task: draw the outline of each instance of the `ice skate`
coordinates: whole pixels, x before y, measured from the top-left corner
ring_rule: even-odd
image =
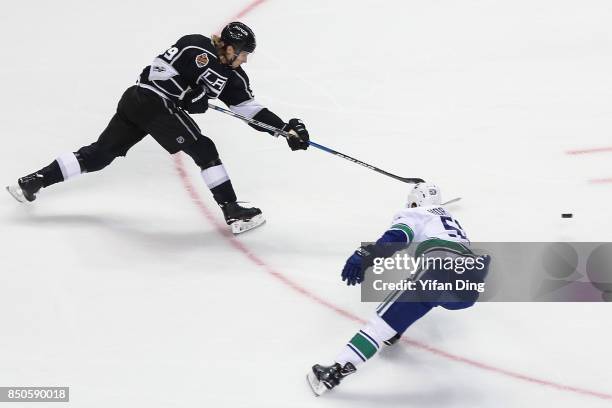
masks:
[[[16,185],[7,186],[6,189],[17,201],[22,202],[33,202],[36,198],[36,194],[43,186],[42,180],[43,176],[39,174],[35,173],[19,179]]]
[[[231,226],[232,233],[239,234],[255,228],[265,223],[265,220],[260,209],[252,207],[243,207],[237,202],[230,202],[232,203],[227,203],[221,206],[227,224]]]
[[[331,366],[324,366],[316,364],[312,368],[312,372],[307,373],[307,380],[312,390],[316,396],[319,396],[338,385],[345,377],[355,372],[356,369],[352,363],[348,362],[342,367],[338,362]]]

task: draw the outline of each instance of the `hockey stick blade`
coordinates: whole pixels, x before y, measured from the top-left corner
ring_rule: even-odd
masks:
[[[413,184],[422,183],[426,181],[420,178],[408,178],[398,177],[397,179],[405,183],[415,183]]]
[[[460,201],[462,199],[461,197],[457,197],[457,198],[452,199],[445,202],[440,205],[446,205]]]
[[[322,145],[310,140],[309,145],[326,152],[347,160],[354,163],[389,177],[406,183],[420,183],[425,181],[420,178],[409,178],[401,177],[376,167],[372,165],[357,159],[353,157],[342,153]]]

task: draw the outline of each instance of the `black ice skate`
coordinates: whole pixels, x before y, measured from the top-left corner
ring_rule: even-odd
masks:
[[[221,205],[221,206],[227,224],[231,226],[232,232],[235,234],[239,234],[262,225],[265,221],[261,211],[259,208],[251,208],[243,207],[237,202],[232,202]]]
[[[338,362],[331,366],[314,365],[311,372],[307,374],[307,380],[312,390],[316,396],[319,396],[338,385],[345,377],[355,372],[356,368],[352,363],[348,362],[342,367]]]
[[[43,187],[43,176],[37,173],[33,173],[19,179],[17,185],[7,186],[6,188],[9,193],[19,202],[31,202],[35,200],[37,192]]]

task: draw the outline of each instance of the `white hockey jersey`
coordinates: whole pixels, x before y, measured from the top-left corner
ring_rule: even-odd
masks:
[[[440,249],[462,254],[471,254],[469,248],[470,242],[466,233],[459,222],[447,210],[440,206],[422,206],[424,207],[408,208],[403,209],[394,215],[390,230],[398,230],[403,232],[407,237],[407,242],[417,244],[416,254],[418,255],[434,249]]]

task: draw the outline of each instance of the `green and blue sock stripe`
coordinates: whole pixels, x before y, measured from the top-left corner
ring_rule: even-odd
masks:
[[[347,346],[354,352],[364,361],[370,358],[377,352],[380,347],[378,343],[369,335],[361,330],[348,342]]]
[[[407,238],[407,242],[410,244],[412,241],[414,237],[414,233],[412,229],[407,225],[402,223],[398,223],[393,225],[392,225],[390,229],[393,230],[398,230],[404,232]]]
[[[355,347],[350,344],[352,343],[348,343],[347,346],[360,358],[363,362],[367,361],[366,357],[361,354]]]
[[[374,344],[377,350],[381,347],[380,346],[376,340],[363,330],[360,330],[359,333],[365,337],[372,343]]]

